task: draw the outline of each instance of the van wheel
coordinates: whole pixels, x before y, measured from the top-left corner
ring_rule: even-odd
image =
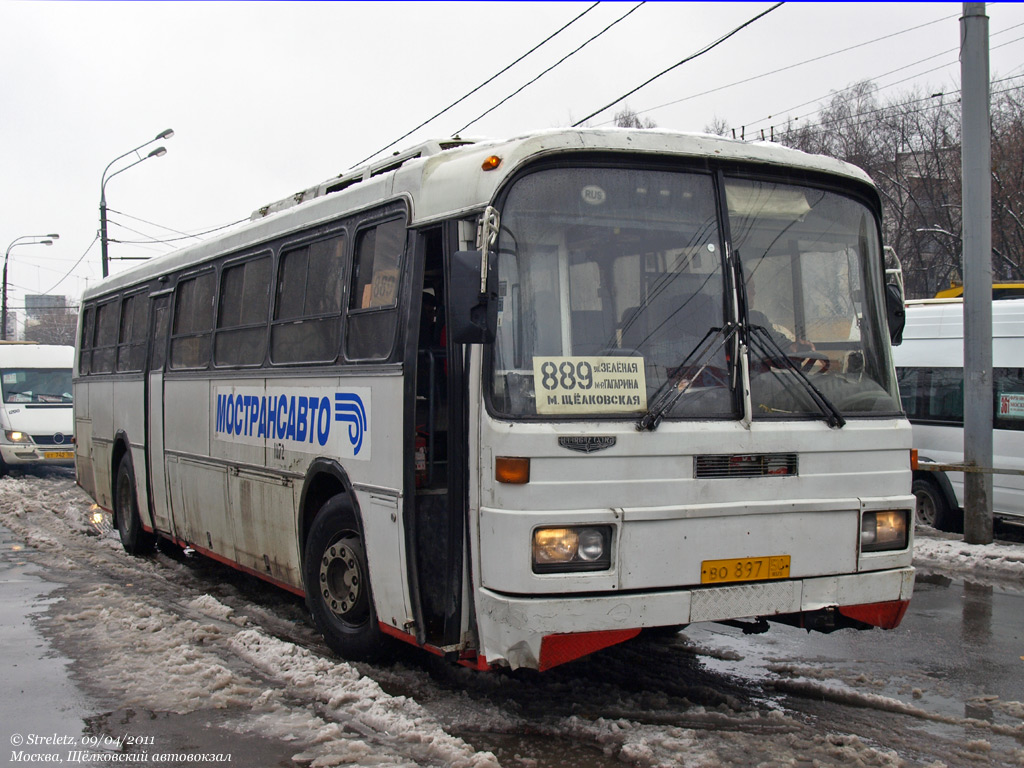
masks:
[[[355,513],[346,497],[339,494],[326,502],[317,514],[306,540],[304,568],[304,580],[307,604],[317,627],[332,650],[346,660],[368,661],[380,658],[384,652],[385,639],[380,629],[373,601],[362,533]]]
[[[955,532],[957,528],[957,521],[944,494],[936,482],[930,479],[922,478],[913,480],[912,491],[917,500],[916,513],[918,521],[942,531]]]
[[[143,529],[138,509],[135,478],[130,455],[126,453],[122,458],[119,465],[115,483],[114,506],[114,513],[121,542],[126,552],[133,555],[149,554],[153,551],[157,537]]]

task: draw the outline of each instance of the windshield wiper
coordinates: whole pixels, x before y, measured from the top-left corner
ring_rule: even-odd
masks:
[[[730,323],[720,328],[710,328],[706,334],[688,354],[662,385],[655,392],[649,410],[636,422],[636,430],[641,431],[652,431],[656,429],[665,415],[690,388],[708,366],[713,357],[736,333],[738,326]],[[714,341],[722,339],[716,346]],[[687,383],[681,386],[685,378]]]
[[[838,409],[810,380],[807,376],[779,346],[765,327],[758,325],[748,325],[748,333],[751,349],[757,351],[762,358],[767,360],[776,367],[786,369],[796,374],[797,378],[811,399],[824,416],[828,425],[834,428],[841,428],[847,422]]]

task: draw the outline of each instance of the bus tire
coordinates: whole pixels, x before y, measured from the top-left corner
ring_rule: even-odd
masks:
[[[913,481],[912,492],[917,499],[916,514],[918,521],[942,531],[955,532],[957,522],[946,497],[938,483],[929,478],[918,478]]]
[[[114,503],[114,513],[121,542],[125,551],[132,555],[150,554],[154,549],[156,541],[155,535],[144,530],[139,513],[134,473],[130,455],[126,453],[122,458],[119,464],[115,482]]]
[[[372,596],[363,536],[355,511],[345,496],[337,495],[327,501],[318,512],[307,537],[303,572],[307,604],[315,624],[332,650],[345,660],[368,661],[379,659],[384,653],[385,639],[380,629]]]

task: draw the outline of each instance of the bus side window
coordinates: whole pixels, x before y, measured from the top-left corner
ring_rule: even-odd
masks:
[[[147,303],[143,294],[135,294],[130,296],[126,296],[122,303],[117,356],[117,371],[123,371],[134,372],[142,370],[145,358],[145,348],[147,332]]]
[[[248,366],[262,364],[265,355],[266,327],[270,298],[271,260],[268,255],[229,266],[222,271],[219,311],[214,341],[214,363],[218,366]]]
[[[346,354],[349,359],[387,359],[391,354],[397,322],[397,303],[399,292],[399,281],[405,242],[406,230],[403,220],[395,219],[360,231],[356,241],[346,343]]]
[[[167,337],[170,315],[169,309],[170,297],[165,295],[155,296],[151,299],[153,311],[153,323],[150,347],[150,361],[149,370],[154,371],[163,370],[166,359]]]
[[[211,336],[213,325],[214,274],[213,270],[179,281],[175,293],[175,304],[170,355],[170,367],[174,369],[206,368],[210,356]]]
[[[271,361],[276,364],[307,362],[335,362],[339,352],[345,245],[345,235],[329,238],[283,252],[280,260],[276,300],[271,335]]]
[[[87,306],[84,311],[82,325],[80,345],[79,368],[79,375],[85,375],[91,372],[92,349],[94,334],[95,306]]]
[[[119,303],[116,299],[98,306],[97,311],[96,327],[92,356],[91,373],[112,373],[115,368],[115,356],[119,322]]]

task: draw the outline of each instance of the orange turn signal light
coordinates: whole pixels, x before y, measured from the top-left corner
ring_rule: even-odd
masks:
[[[481,166],[482,170],[487,171],[496,169],[501,165],[502,160],[499,156],[491,155],[484,160]]]
[[[497,481],[501,483],[512,484],[525,484],[529,482],[530,478],[530,459],[518,457],[497,457],[495,463],[495,476]]]
[[[910,461],[912,470],[916,472],[919,468],[919,458],[917,449],[911,449],[911,457]]]

